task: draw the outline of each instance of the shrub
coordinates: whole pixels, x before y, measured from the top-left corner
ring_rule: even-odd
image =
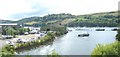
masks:
[[[53,51],[49,54],[48,53],[48,57],[61,57],[55,50],[51,50]]]
[[[97,47],[93,50],[92,55],[95,55],[91,57],[98,57],[97,55],[100,55],[101,57],[109,57],[109,55],[113,55],[117,57],[120,56],[120,52],[119,51],[120,51],[120,42],[116,41],[116,42],[107,45],[101,45],[99,44],[97,45]],[[95,56],[96,55],[96,56]]]
[[[7,45],[3,47],[2,50],[2,56],[0,57],[12,57],[13,54],[14,56],[15,48],[16,47]]]
[[[120,41],[120,29],[118,29],[118,34],[116,36],[116,40],[119,41]]]
[[[66,27],[58,26],[43,26],[42,28],[41,26],[41,31],[50,31],[54,31],[56,36],[60,36],[66,33],[67,31]],[[48,29],[49,29],[50,30],[48,30]]]

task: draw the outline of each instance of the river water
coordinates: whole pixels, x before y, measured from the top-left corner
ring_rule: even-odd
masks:
[[[53,43],[54,44],[42,46],[26,51],[26,50],[19,53],[19,55],[45,55],[49,53],[53,50],[55,50],[58,54],[63,55],[90,55],[93,50],[96,46],[98,44],[107,44],[111,43],[115,41],[115,37],[117,33],[117,31],[112,31],[110,30],[114,28],[110,28],[106,27],[105,28],[104,27],[105,31],[95,31],[96,28],[82,28],[86,30],[75,30],[78,29],[81,27],[77,27],[73,28],[68,28],[69,30],[73,30],[64,35],[60,37],[59,37],[56,39],[55,40]],[[78,37],[78,34],[82,32],[86,32],[90,34],[90,36],[88,37]]]

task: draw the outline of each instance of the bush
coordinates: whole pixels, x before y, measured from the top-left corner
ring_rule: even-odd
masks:
[[[66,33],[67,31],[66,27],[58,26],[43,26],[42,28],[41,26],[41,31],[48,31],[49,28],[49,31],[55,31],[55,35],[58,36],[60,36]]]
[[[92,53],[92,55],[95,55],[91,57],[99,57],[96,55],[100,55],[102,57],[109,57],[109,55],[113,55],[117,57],[120,56],[120,51],[119,53],[120,49],[120,42],[117,41],[111,44],[105,45],[100,45],[99,43]]]
[[[53,51],[49,54],[48,53],[48,57],[61,57],[55,50],[51,50]]]
[[[118,29],[118,34],[116,36],[116,40],[119,41],[120,41],[120,29]]]
[[[14,56],[15,48],[16,47],[7,45],[3,47],[2,50],[2,56],[0,57],[11,57],[13,54]]]

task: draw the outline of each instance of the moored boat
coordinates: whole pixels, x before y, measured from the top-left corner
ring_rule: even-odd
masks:
[[[105,31],[105,29],[96,29],[96,31]]]
[[[112,31],[117,31],[119,29],[115,28],[113,29],[110,30]]]
[[[78,34],[78,37],[82,37],[89,36],[89,34]]]

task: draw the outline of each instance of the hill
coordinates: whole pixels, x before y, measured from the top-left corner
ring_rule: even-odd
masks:
[[[102,27],[106,27],[104,26],[109,27],[114,27],[118,25],[117,23],[118,19],[118,12],[116,11],[112,11],[114,12],[107,12],[101,13],[97,13],[85,15],[81,15],[77,16],[76,20],[68,25],[71,26],[81,26],[94,27],[98,26]]]
[[[98,13],[90,14],[82,15],[74,16],[76,15],[62,13],[58,14],[49,14],[45,16],[41,17],[31,17],[20,19],[22,20],[14,21],[14,23],[24,24],[22,25],[27,26],[36,26],[34,27],[49,25],[56,26],[60,26],[58,25],[62,26],[66,26],[75,27],[79,26],[84,27],[82,26],[86,27],[84,26],[91,27],[97,27],[95,26],[99,27],[97,26],[102,27],[115,27],[119,25],[118,23],[117,25],[118,17],[118,12],[116,11],[111,11],[113,12],[108,12]]]
[[[14,21],[6,20],[1,20],[0,18],[0,23],[12,23]]]

